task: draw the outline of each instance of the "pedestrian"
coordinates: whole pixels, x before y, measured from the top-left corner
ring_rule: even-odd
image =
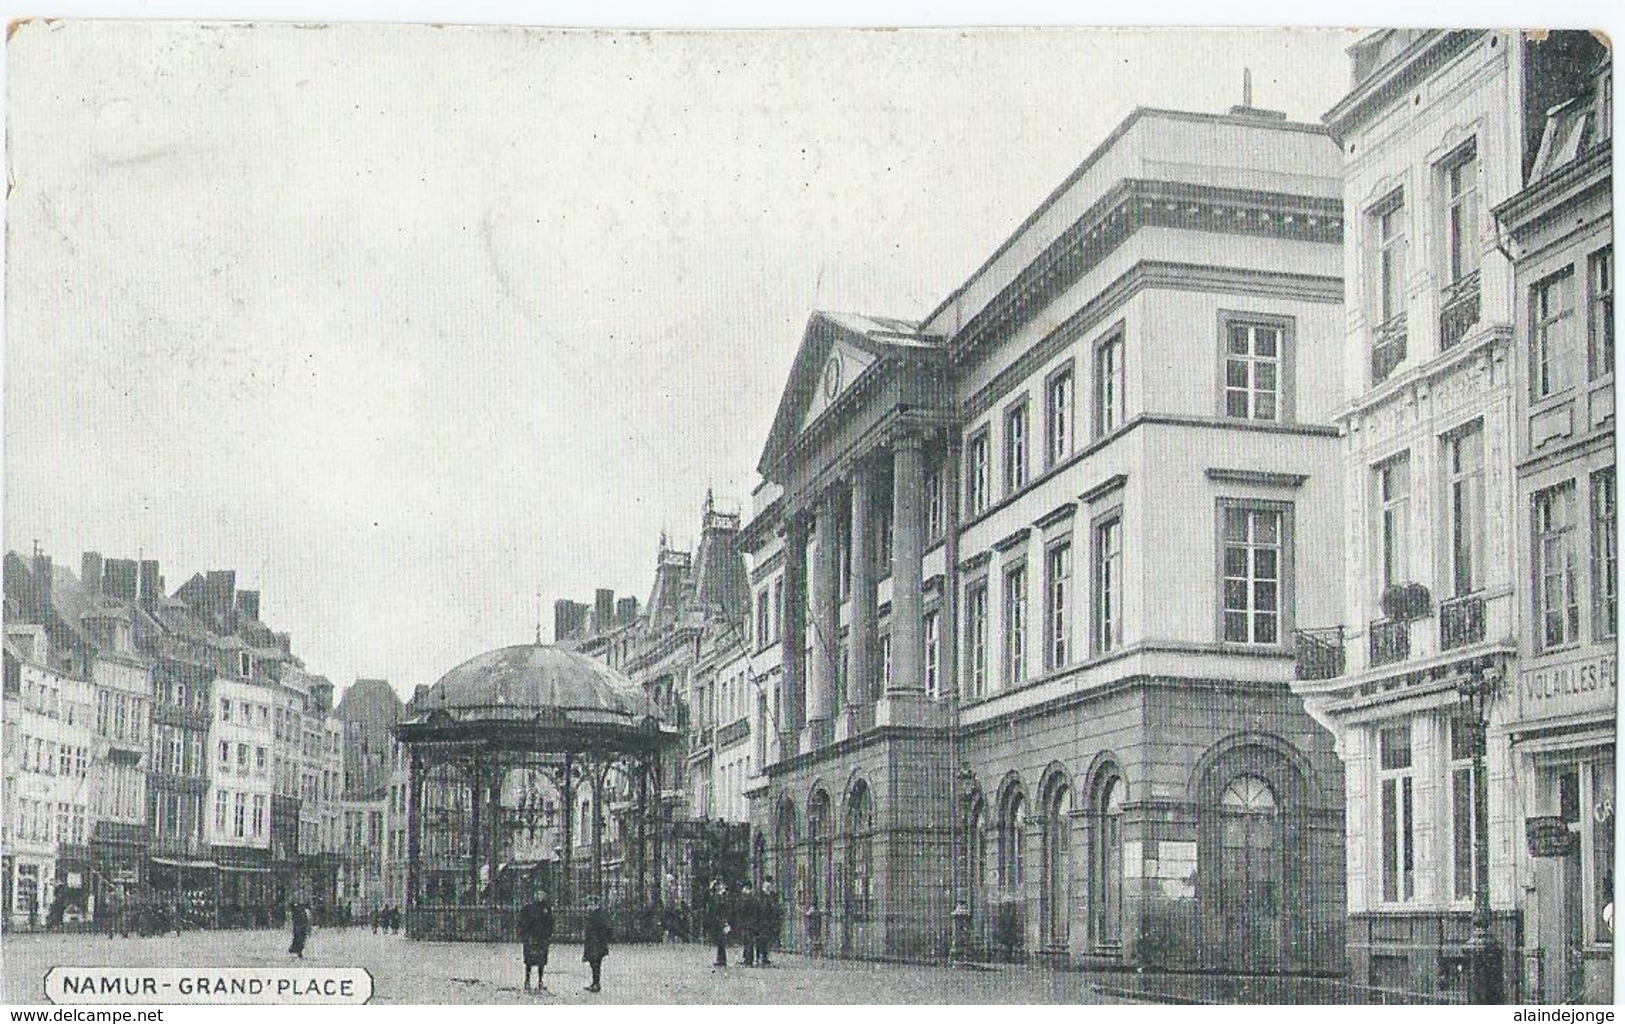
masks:
[[[602,962],[609,952],[610,931],[607,917],[598,898],[594,896],[588,900],[586,921],[584,927],[583,960],[590,965],[592,977],[591,983],[585,990],[592,993],[600,992]]]
[[[769,952],[774,946],[781,932],[783,919],[783,904],[779,897],[773,877],[769,875],[764,877],[763,884],[758,894],[759,918],[756,932],[757,952],[756,959],[758,966],[770,967]]]
[[[742,966],[750,967],[755,965],[755,946],[759,914],[758,897],[752,885],[747,881],[742,886],[735,904],[734,923],[734,934],[742,942]]]
[[[714,967],[722,968],[727,966],[727,945],[729,921],[728,895],[726,885],[718,878],[712,882],[705,912],[705,929],[707,936],[715,947]]]
[[[382,910],[378,905],[374,904],[369,910],[367,916],[373,934],[378,934],[380,927]]]
[[[290,916],[292,931],[292,941],[288,952],[304,959],[304,948],[309,934],[310,926],[309,907],[301,900],[296,900],[290,909]]]
[[[546,991],[543,976],[547,962],[554,925],[553,914],[545,893],[529,902],[521,910],[519,916],[519,930],[522,943],[525,968],[525,990],[530,989],[530,972],[532,967],[536,968],[537,991]]]

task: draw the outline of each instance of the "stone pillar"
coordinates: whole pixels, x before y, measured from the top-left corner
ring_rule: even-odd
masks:
[[[779,704],[780,760],[787,760],[796,755],[806,708],[805,650],[807,597],[806,584],[806,554],[808,535],[806,518],[798,512],[791,512],[786,519],[783,538],[784,587],[781,628],[781,668]]]
[[[836,678],[839,623],[839,587],[840,555],[837,536],[837,495],[833,488],[826,491],[819,505],[815,526],[816,557],[811,572],[810,588],[812,600],[810,612],[811,652],[807,686],[806,713],[802,750],[814,750],[828,741]]]
[[[860,461],[851,473],[851,603],[848,678],[846,705],[837,723],[836,738],[840,739],[857,734],[862,729],[862,708],[872,700],[879,667],[876,663],[876,581],[872,507],[874,496],[874,472],[872,467]]]
[[[877,713],[877,724],[921,724],[925,721],[922,578],[922,563],[924,547],[922,504],[925,481],[925,463],[923,439],[912,433],[899,436],[894,443],[892,600],[891,629],[892,677]]]

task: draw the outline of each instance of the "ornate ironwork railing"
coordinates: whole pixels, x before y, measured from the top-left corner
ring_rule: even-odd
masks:
[[[1480,273],[1474,272],[1451,283],[1444,288],[1441,297],[1440,328],[1440,349],[1445,350],[1457,344],[1480,318]]]
[[[1439,603],[1439,615],[1441,635],[1441,650],[1449,650],[1482,641],[1486,633],[1486,618],[1485,601],[1481,594],[1471,594]]]
[[[1345,666],[1343,626],[1310,629],[1298,629],[1293,631],[1296,678],[1300,680],[1318,680],[1335,678],[1343,674]]]
[[[1374,384],[1383,382],[1406,357],[1408,336],[1406,314],[1402,312],[1377,327],[1374,332],[1371,359],[1372,378]]]
[[[1369,661],[1371,668],[1404,661],[1410,654],[1409,634],[1411,625],[1408,621],[1378,620],[1369,624]]]

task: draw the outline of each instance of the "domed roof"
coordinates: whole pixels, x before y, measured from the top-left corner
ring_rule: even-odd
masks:
[[[610,667],[580,653],[555,646],[528,644],[495,649],[458,665],[408,704],[407,721],[415,723],[434,720],[471,723],[543,721],[576,726],[628,726],[645,729],[659,728],[661,713],[635,683]]]

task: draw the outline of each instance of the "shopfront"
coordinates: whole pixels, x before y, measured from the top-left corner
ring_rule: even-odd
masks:
[[[1615,710],[1617,698],[1616,657],[1612,647],[1553,655],[1536,661],[1519,675],[1516,693],[1518,720],[1511,731],[1523,813],[1521,840],[1525,865],[1520,873],[1527,921],[1524,965],[1526,990],[1539,1002],[1612,1003],[1615,818]]]

